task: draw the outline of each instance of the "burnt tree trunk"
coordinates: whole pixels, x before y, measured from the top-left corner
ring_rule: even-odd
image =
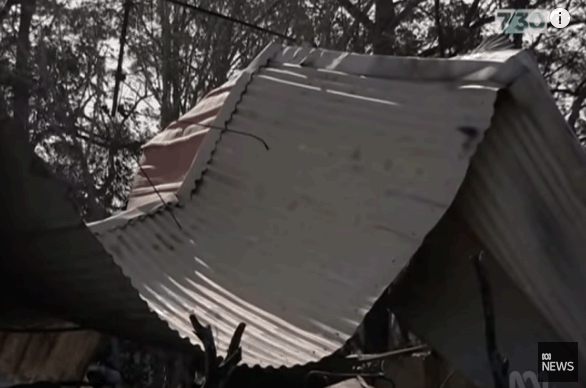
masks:
[[[373,50],[374,54],[387,54],[385,55],[393,54],[393,43],[389,37],[385,36],[385,31],[391,22],[395,17],[395,6],[392,0],[376,0],[375,7],[375,20],[373,42]]]

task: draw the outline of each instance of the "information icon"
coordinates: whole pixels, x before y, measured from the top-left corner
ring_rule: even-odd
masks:
[[[553,10],[550,15],[550,21],[551,23],[554,27],[559,29],[564,28],[568,26],[570,21],[570,15],[568,11],[566,9],[562,8],[558,8],[554,10]]]

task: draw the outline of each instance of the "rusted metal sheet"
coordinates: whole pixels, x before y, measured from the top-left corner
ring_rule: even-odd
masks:
[[[480,60],[419,60],[411,58],[378,57],[271,45],[238,77],[212,125],[228,130],[208,132],[172,206],[155,202],[90,226],[151,308],[183,336],[196,343],[187,316],[191,310],[216,329],[219,351],[225,351],[232,333],[239,321],[249,325],[243,339],[245,363],[264,365],[292,365],[316,360],[336,350],[354,331],[374,301],[401,270],[452,201],[466,173],[469,161],[490,123],[497,90],[516,76],[517,68],[501,63],[513,54]]]
[[[159,195],[174,195],[182,184],[188,171],[192,164],[198,149],[209,130],[218,130],[212,124],[230,91],[234,82],[230,81],[209,93],[192,109],[157,135],[142,147],[143,152],[140,162],[141,168],[137,169],[127,208],[136,208],[160,199]]]
[[[80,381],[84,378],[85,372],[96,350],[100,344],[101,337],[100,333],[89,331],[78,331],[76,332],[46,333],[12,333],[0,332],[0,372],[12,380],[22,382],[34,382],[43,380],[56,381],[70,380]]]

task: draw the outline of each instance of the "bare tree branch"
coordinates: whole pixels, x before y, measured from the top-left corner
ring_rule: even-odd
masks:
[[[467,12],[464,20],[463,25],[465,28],[469,28],[474,15],[477,12],[480,1],[481,0],[474,0],[472,4],[470,6]]]
[[[575,131],[576,123],[579,117],[582,106],[586,100],[586,77],[578,86],[576,89],[576,96],[571,106],[570,110],[570,114],[568,118],[568,123],[571,129]]]
[[[359,19],[355,18],[350,28],[345,31],[338,44],[339,49],[344,50],[346,49],[353,35],[356,31],[360,23]],[[369,0],[362,13],[366,15],[371,9],[374,4],[374,0]]]
[[[338,0],[338,2],[346,11],[363,25],[370,33],[374,33],[375,29],[375,23],[361,10],[354,4],[349,0]]]
[[[424,0],[412,0],[407,3],[402,11],[392,20],[388,22],[386,26],[383,26],[382,31],[393,31],[405,18],[411,14],[411,12]]]

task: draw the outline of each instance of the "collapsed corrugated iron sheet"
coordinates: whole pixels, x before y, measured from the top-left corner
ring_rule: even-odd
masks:
[[[527,71],[516,79],[499,98],[491,129],[474,159],[457,205],[466,220],[481,241],[548,320],[564,341],[578,342],[582,365],[586,365],[586,310],[583,305],[586,295],[586,263],[584,259],[586,235],[586,189],[584,178],[586,170],[586,155],[560,113],[537,67],[527,53],[515,58]]]
[[[585,215],[583,170],[586,166],[586,156],[567,126],[534,63],[527,53],[521,53],[510,61],[523,72],[506,89],[499,92],[491,127],[473,159],[466,178],[452,208],[428,236],[402,279],[392,290],[389,302],[410,327],[478,385],[488,387],[493,386],[493,379],[486,355],[486,342],[482,304],[477,278],[469,257],[482,250],[487,251],[486,261],[495,307],[498,350],[509,359],[509,372],[538,372],[535,361],[538,342],[579,342],[579,381],[575,383],[555,383],[560,387],[586,387],[586,341],[584,301],[586,297],[586,272],[584,259]]]
[[[493,54],[470,60],[427,60],[371,56],[270,45],[234,83],[212,125],[226,131],[209,131],[174,201],[167,207],[155,202],[90,226],[150,307],[184,337],[196,342],[188,320],[190,310],[216,328],[219,351],[225,351],[235,326],[242,321],[249,325],[243,340],[245,363],[268,365],[291,365],[315,360],[336,350],[353,332],[380,292],[393,280],[449,206],[461,184],[471,157],[490,123],[497,91],[516,77],[521,69],[505,61],[515,52]]]

